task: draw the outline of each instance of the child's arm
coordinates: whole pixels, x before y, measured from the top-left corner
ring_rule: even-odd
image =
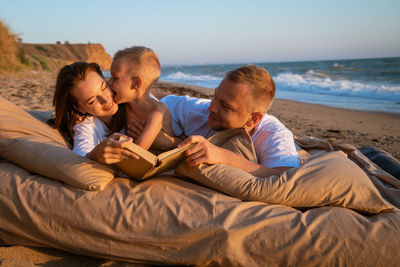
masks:
[[[162,124],[165,111],[165,110],[162,105],[157,105],[156,109],[151,113],[149,115],[147,119],[147,121],[142,132],[137,139],[135,143],[145,149],[149,149],[159,133],[162,128]]]
[[[177,145],[183,141],[187,136],[183,136],[177,137],[173,135],[172,124],[172,117],[169,110],[167,105],[161,102],[157,102],[158,106],[156,109],[160,109],[163,115],[162,120],[162,126],[158,134],[153,142],[150,146],[155,149],[161,150],[166,151],[164,150],[169,150],[177,147]],[[144,135],[143,132],[146,125],[135,119],[128,119],[127,128],[127,132],[129,136],[133,138],[134,140],[138,140],[140,136]],[[139,142],[135,141],[136,145]]]

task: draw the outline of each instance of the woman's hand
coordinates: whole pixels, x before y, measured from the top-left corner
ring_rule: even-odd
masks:
[[[91,159],[103,163],[110,164],[118,162],[127,159],[131,158],[136,159],[140,158],[135,154],[124,148],[132,142],[132,138],[126,136],[118,133],[114,133],[99,144],[90,152],[85,156]]]

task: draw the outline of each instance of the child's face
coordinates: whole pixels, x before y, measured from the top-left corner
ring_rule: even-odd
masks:
[[[114,99],[117,104],[129,102],[138,98],[137,94],[137,90],[135,90],[134,81],[134,77],[131,75],[128,64],[123,58],[119,60],[113,60],[110,70],[111,77],[109,81],[110,85],[111,85],[112,89],[115,93]]]

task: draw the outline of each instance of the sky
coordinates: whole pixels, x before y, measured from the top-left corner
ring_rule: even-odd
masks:
[[[56,41],[74,43],[101,43],[112,57],[117,50],[136,45],[151,47],[159,56],[162,65],[181,65],[271,62],[390,57],[400,57],[400,0],[337,0],[333,1],[323,0],[261,0],[231,1],[219,0],[157,0],[115,0],[111,1],[99,0],[70,0],[66,1],[26,0],[0,0],[0,19],[26,43],[56,43]]]

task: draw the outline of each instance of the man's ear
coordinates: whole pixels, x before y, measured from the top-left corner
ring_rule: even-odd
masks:
[[[264,114],[261,112],[252,112],[251,114],[251,118],[247,121],[246,126],[252,129],[254,127],[260,122],[263,117]]]
[[[136,90],[141,87],[142,83],[142,81],[140,77],[138,76],[132,76],[131,79],[131,89],[135,89]]]

